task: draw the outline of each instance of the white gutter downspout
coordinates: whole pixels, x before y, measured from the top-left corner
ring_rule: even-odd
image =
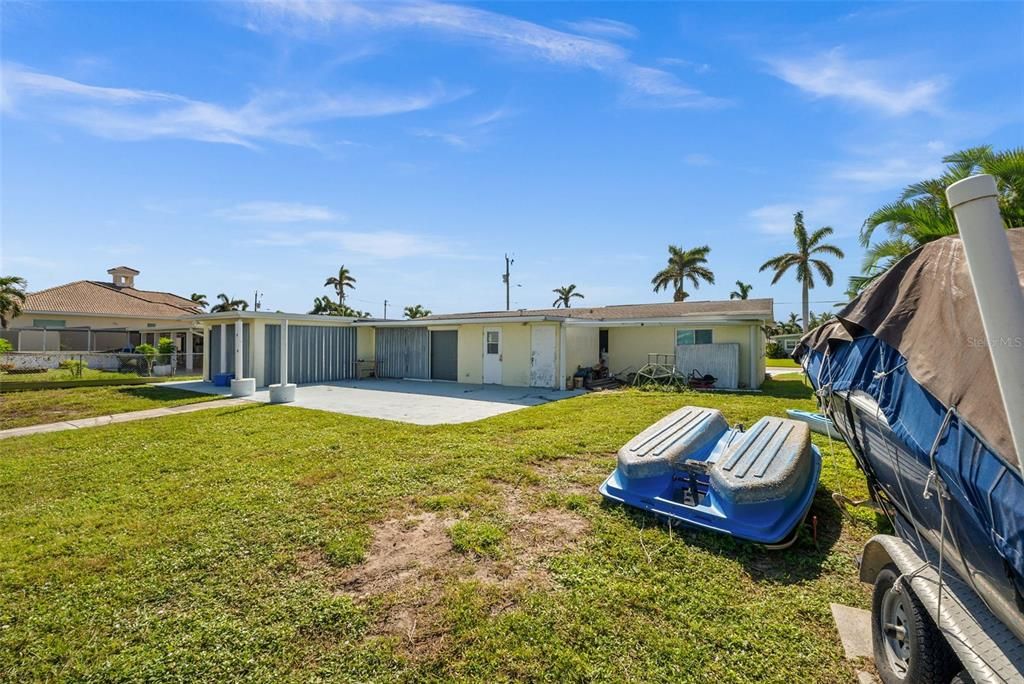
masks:
[[[964,247],[969,271],[974,287],[984,329],[1020,469],[1024,475],[1024,423],[1021,412],[1024,405],[1024,298],[997,201],[998,193],[994,177],[986,174],[973,176],[952,184],[946,191],[948,202],[955,216]]]

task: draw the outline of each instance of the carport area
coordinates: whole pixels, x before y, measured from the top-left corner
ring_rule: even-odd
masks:
[[[584,394],[583,390],[565,391],[492,385],[475,385],[445,382],[379,379],[363,379],[299,385],[296,392],[296,401],[288,405],[338,413],[424,425],[466,423],[521,409]],[[205,382],[184,382],[165,384],[180,389],[210,394],[230,395],[230,389]],[[246,399],[259,402],[269,402],[269,391],[265,387]]]

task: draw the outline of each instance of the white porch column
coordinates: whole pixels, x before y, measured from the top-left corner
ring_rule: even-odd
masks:
[[[191,329],[186,331],[185,340],[185,347],[184,351],[185,355],[185,366],[186,370],[193,370],[194,366],[193,351],[193,333]]]
[[[566,362],[567,350],[567,342],[566,338],[565,321],[559,322],[559,342],[560,346],[559,351],[559,391],[566,391],[566,372],[567,366]]]
[[[246,378],[245,374],[243,348],[244,336],[244,325],[242,320],[238,319],[235,323],[234,345],[234,358],[235,378],[231,380],[231,395],[234,397],[242,397],[251,396],[255,391],[255,378]]]
[[[223,324],[219,325],[220,333],[219,370],[222,374],[226,372],[227,357],[227,338],[226,334],[227,328],[227,324]]]
[[[288,403],[295,400],[296,385],[288,382],[288,362],[289,358],[288,349],[288,320],[286,319],[281,322],[281,334],[279,347],[280,359],[280,378],[279,383],[270,385],[269,390],[271,403]]]

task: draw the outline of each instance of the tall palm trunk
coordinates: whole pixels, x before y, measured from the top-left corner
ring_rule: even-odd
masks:
[[[808,332],[809,320],[809,290],[807,280],[804,278],[802,285],[802,329],[804,333]]]

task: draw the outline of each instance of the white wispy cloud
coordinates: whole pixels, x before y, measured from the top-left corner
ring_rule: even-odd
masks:
[[[822,197],[800,204],[786,202],[763,205],[750,211],[749,215],[758,231],[766,235],[777,236],[791,235],[794,228],[794,214],[798,211],[804,211],[805,221],[809,229],[832,223],[840,218],[840,211],[843,205],[842,201],[835,198]]]
[[[716,160],[710,155],[702,153],[690,153],[685,155],[683,160],[687,164],[693,166],[709,166],[715,164]]]
[[[218,216],[233,221],[243,222],[278,223],[314,222],[337,220],[344,217],[324,206],[295,203],[267,201],[256,201],[243,203],[213,212]]]
[[[891,143],[879,143],[866,147],[859,147],[852,150],[850,156],[833,167],[832,176],[841,182],[857,184],[867,191],[890,188],[895,192],[904,186],[924,179],[937,177],[943,173],[942,157],[952,151],[943,141],[933,140],[922,143],[909,143],[902,141]]]
[[[624,48],[607,40],[554,29],[532,22],[474,7],[430,2],[414,3],[337,3],[295,0],[269,0],[251,5],[248,27],[261,31],[287,31],[322,30],[337,27],[360,31],[416,30],[473,41],[486,47],[570,68],[588,69],[605,75],[619,82],[628,93],[627,102],[637,105],[675,108],[719,106],[726,102],[683,84],[673,73],[636,64]]]
[[[625,22],[604,18],[589,18],[577,21],[566,22],[563,24],[573,31],[586,35],[607,37],[613,39],[632,39],[639,36],[639,30],[634,26]]]
[[[939,76],[915,80],[909,79],[899,80],[893,75],[900,71],[899,64],[887,64],[876,61],[850,59],[842,48],[837,48],[809,57],[781,57],[769,59],[768,63],[774,75],[816,98],[834,98],[861,106],[886,115],[899,116],[919,111],[934,112],[938,110],[938,101],[946,87],[946,78]]]
[[[90,85],[31,70],[15,64],[5,63],[2,69],[3,90],[0,94],[0,104],[5,112],[15,115],[51,117],[101,137],[123,140],[143,140],[157,138],[175,138],[255,147],[262,141],[311,146],[315,141],[306,126],[330,120],[387,116],[428,109],[464,96],[467,91],[450,92],[437,82],[420,93],[386,93],[368,90],[343,93],[292,93],[280,91],[258,93],[238,107],[193,99],[177,94],[148,90]]]
[[[676,57],[662,57],[657,60],[658,63],[664,66],[683,68],[692,70],[695,73],[703,75],[711,72],[712,68],[709,64]]]
[[[332,247],[340,249],[344,252],[382,260],[402,259],[419,256],[458,257],[462,256],[455,247],[444,240],[435,237],[404,232],[383,230],[385,231],[319,231],[297,232],[270,232],[250,241],[254,244],[278,247],[304,247],[315,246],[319,248]]]
[[[439,140],[451,146],[466,149],[477,147],[488,138],[489,134],[499,122],[515,116],[518,112],[508,107],[503,106],[482,113],[471,118],[453,123],[449,129],[423,128],[410,129],[411,134],[419,137]]]

